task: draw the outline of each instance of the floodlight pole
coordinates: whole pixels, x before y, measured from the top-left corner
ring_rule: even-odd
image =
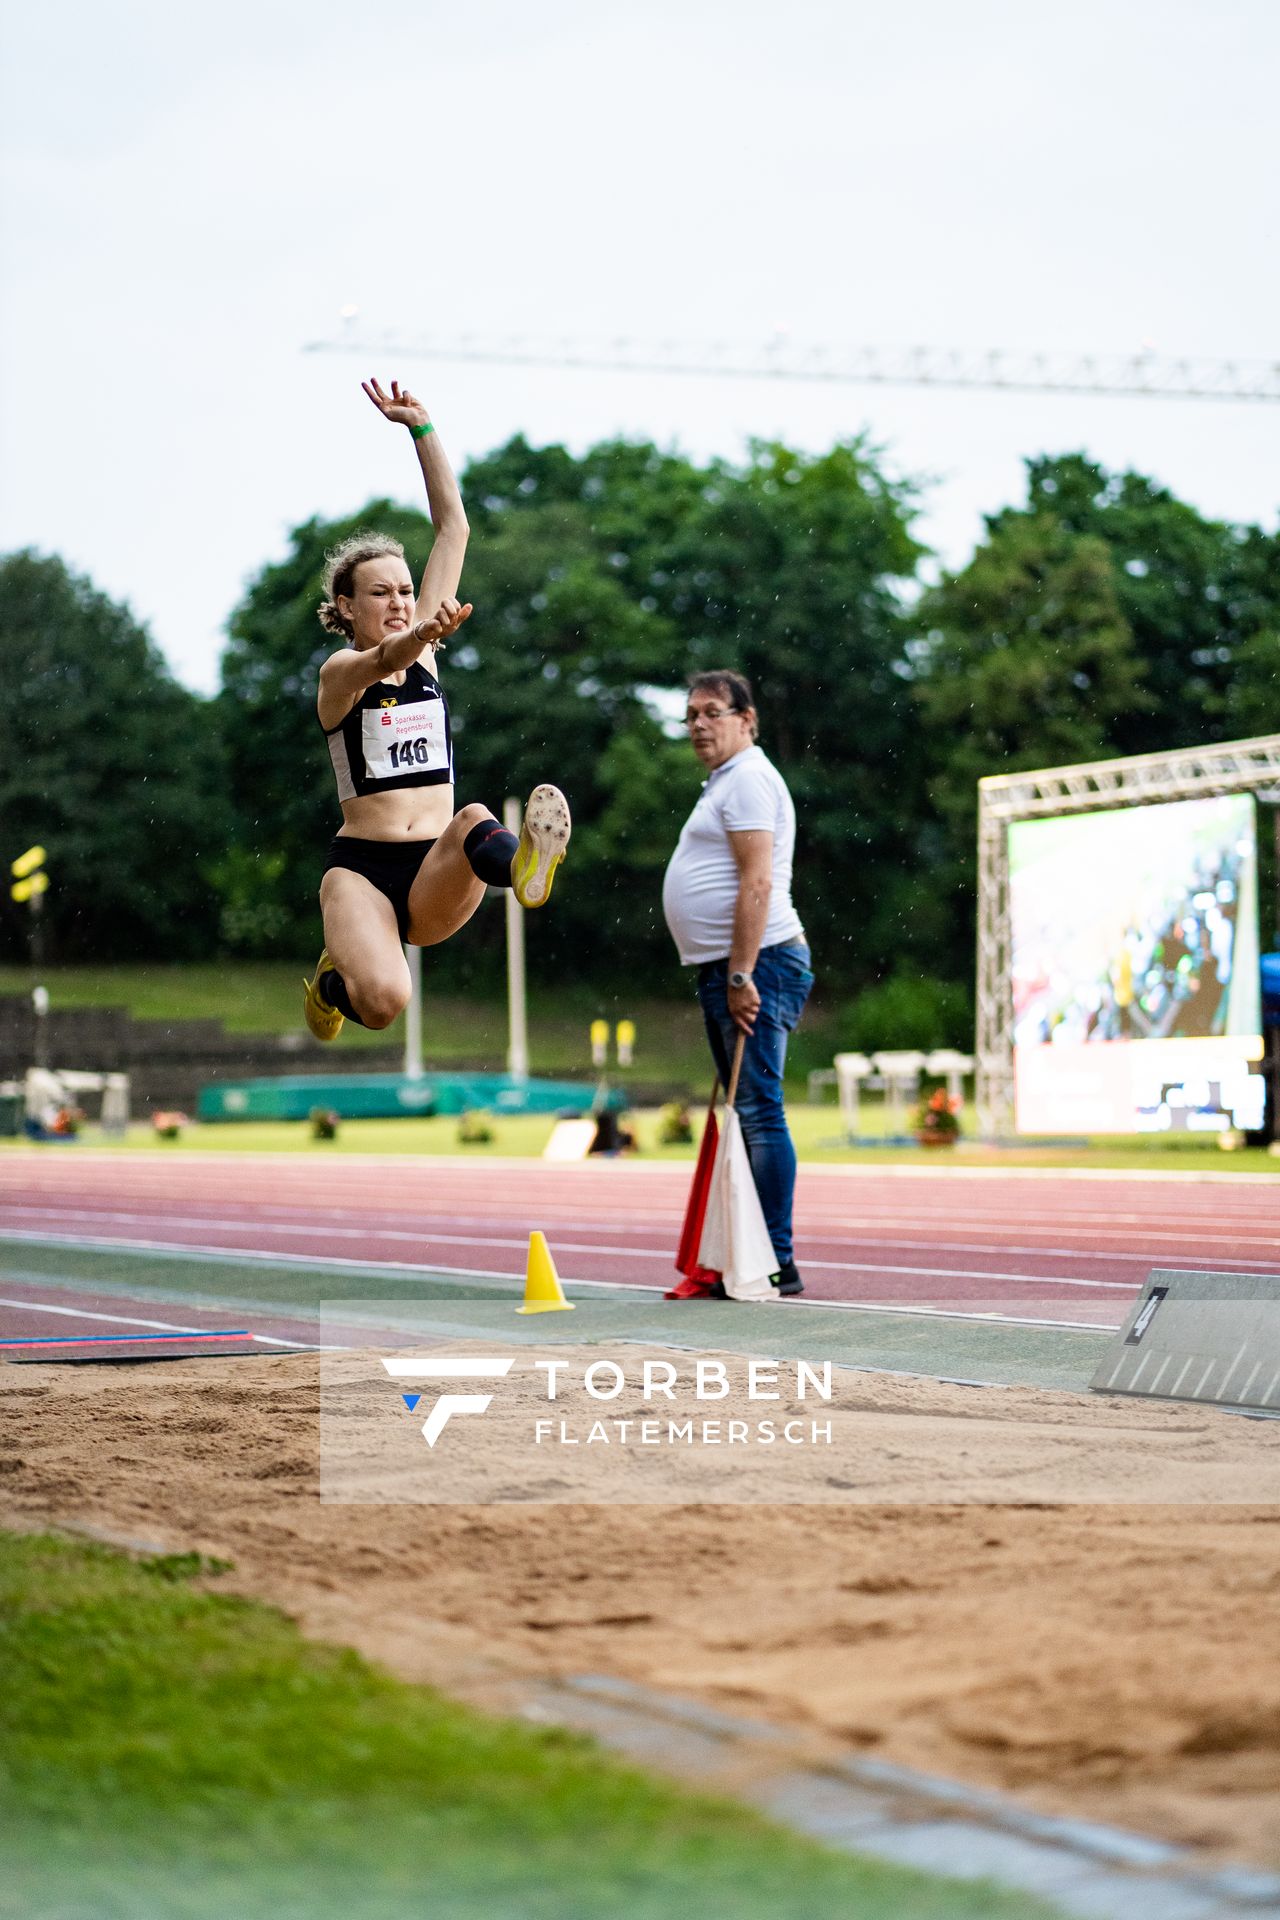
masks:
[[[49,995],[42,982],[43,953],[42,898],[37,892],[30,898],[30,948],[33,983],[31,997],[34,1025],[33,1050],[33,1063],[38,1068],[47,1068],[49,1061],[48,1038],[48,1023]]]
[[[524,923],[523,912],[512,889],[505,892],[509,1033],[507,1063],[509,1076],[518,1081],[526,1081],[530,1075],[527,1034]],[[505,827],[518,836],[521,822],[521,802],[516,798],[509,798],[504,802],[503,817]]]
[[[48,1065],[47,1017],[49,1009],[49,994],[41,980],[43,968],[43,929],[42,914],[43,896],[49,885],[45,847],[35,844],[9,863],[12,882],[10,893],[14,901],[27,903],[29,911],[28,925],[32,981],[31,1000],[34,1024],[33,1047],[33,1063],[38,1069]]]

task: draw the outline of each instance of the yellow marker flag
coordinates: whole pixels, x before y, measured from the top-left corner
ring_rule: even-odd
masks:
[[[15,879],[23,880],[36,869],[43,866],[46,860],[46,850],[43,846],[37,845],[30,848],[11,863],[11,872]]]

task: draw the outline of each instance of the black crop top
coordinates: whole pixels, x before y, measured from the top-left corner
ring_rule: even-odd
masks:
[[[403,685],[378,682],[368,688],[339,725],[325,731],[341,802],[372,793],[419,786],[451,783],[454,779],[451,731],[447,703],[438,680],[417,660],[408,667]]]

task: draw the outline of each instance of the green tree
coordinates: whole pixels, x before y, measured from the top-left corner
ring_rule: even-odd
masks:
[[[35,841],[46,845],[52,885],[44,901],[49,953],[63,959],[180,958],[206,953],[217,935],[218,901],[211,874],[227,834],[220,746],[212,707],[174,681],[145,630],[125,607],[109,599],[54,557],[23,550],[0,559],[0,672],[11,691],[0,718],[0,842],[6,862]],[[4,889],[6,945],[20,952],[26,930]]]
[[[1246,738],[1280,732],[1280,616],[1278,612],[1271,627],[1258,630],[1240,643],[1235,655],[1233,676],[1226,700],[1227,739]]]
[[[469,467],[462,479],[473,529],[464,586],[477,611],[441,664],[457,732],[460,801],[492,805],[549,777],[569,793],[577,821],[571,864],[551,912],[530,918],[530,947],[542,977],[675,981],[675,964],[660,913],[660,875],[702,776],[685,741],[671,739],[660,717],[698,666],[737,665],[757,683],[767,746],[791,783],[803,816],[798,885],[824,968],[855,982],[882,969],[884,953],[918,945],[930,902],[916,881],[914,853],[923,790],[912,699],[904,668],[898,582],[914,572],[920,550],[910,535],[911,489],[888,482],[861,443],[815,458],[759,446],[743,468],[717,461],[704,468],[648,445],[608,442],[580,456],[516,439]],[[416,563],[429,538],[422,516],[377,501],[352,521],[298,528],[285,561],[260,574],[233,619],[221,698],[242,847],[261,854],[265,899],[303,945],[317,927],[314,899],[325,839],[337,821],[329,770],[313,717],[315,677],[330,642],[314,623],[324,548],[360,524],[397,532]],[[429,956],[429,965],[454,979],[500,964],[501,917],[483,910],[462,939]]]
[[[857,439],[814,457],[771,443],[754,443],[744,469],[716,461],[705,476],[695,508],[680,525],[653,591],[685,636],[685,665],[695,670],[731,665],[748,674],[761,714],[761,743],[784,775],[796,801],[799,827],[794,893],[826,984],[862,985],[929,952],[937,937],[937,910],[921,860],[925,770],[904,650],[903,588],[915,576],[923,550],[910,532],[917,505],[914,485],[886,477],[874,449]]]
[[[1270,535],[1255,527],[1239,530],[1236,546],[1236,594],[1232,609],[1241,635],[1232,646],[1231,673],[1225,700],[1224,732],[1228,739],[1280,732],[1280,531]]]
[[[540,780],[553,779],[569,795],[577,823],[570,864],[552,911],[529,918],[530,952],[544,978],[602,977],[617,969],[635,979],[655,977],[666,965],[652,874],[655,846],[671,846],[698,785],[693,777],[670,782],[671,760],[646,690],[678,677],[679,637],[658,611],[634,597],[610,546],[593,531],[589,505],[525,492],[510,507],[490,511],[468,559],[467,592],[477,606],[463,645],[448,662],[450,696],[459,719],[459,802],[480,799],[497,809],[505,793],[523,795]],[[501,929],[495,916],[469,945],[496,965]],[[636,779],[637,764],[648,761],[650,781]]]
[[[1015,518],[1050,515],[1068,532],[1102,541],[1110,551],[1116,597],[1142,668],[1143,700],[1114,722],[1113,751],[1125,754],[1162,751],[1236,737],[1241,688],[1255,686],[1257,636],[1280,625],[1280,536],[1209,519],[1148,477],[1134,472],[1111,473],[1079,452],[1028,461],[1028,506],[998,514],[990,524],[992,534]]]
[[[557,889],[556,912],[532,917],[529,938],[545,969],[560,977],[578,977],[606,951],[652,969],[655,951],[650,903],[623,873],[629,836],[651,843],[669,797],[663,787],[620,808],[616,787],[634,768],[626,744],[660,762],[665,744],[643,689],[674,676],[675,636],[665,621],[626,591],[613,547],[593,529],[591,475],[561,449],[530,450],[518,441],[463,476],[474,532],[463,586],[477,613],[440,662],[457,742],[460,805],[478,799],[499,812],[505,797],[552,778],[571,795],[577,821],[570,884]],[[315,899],[326,842],[341,820],[314,707],[318,668],[335,643],[315,622],[325,550],[357,527],[374,526],[400,537],[416,570],[430,544],[430,530],[422,514],[378,500],[349,520],[297,528],[285,560],[262,571],[233,617],[220,698],[237,812],[240,880],[254,856],[272,943],[307,947],[319,931]],[[482,910],[463,938],[428,956],[436,975],[459,981],[501,965],[502,917]]]
[[[908,647],[933,770],[929,785],[936,835],[934,868],[948,931],[935,959],[942,976],[961,981],[972,974],[977,783],[984,775],[1192,745],[1280,728],[1275,636],[1280,626],[1280,537],[1210,521],[1141,474],[1109,474],[1079,454],[1029,460],[1027,504],[989,517],[986,536],[968,564],[921,598],[917,634]]]
[[[918,698],[933,737],[945,750],[945,772],[934,784],[934,798],[972,820],[973,791],[982,776],[1101,757],[1115,750],[1116,736],[1126,721],[1149,705],[1133,637],[1120,605],[1110,553],[1098,539],[1074,534],[1049,515],[1002,517],[965,569],[944,579],[921,603],[921,618],[928,623],[926,647],[916,653]]]
[[[971,976],[975,927],[977,782],[984,776],[1099,758],[1113,752],[1120,724],[1145,703],[1141,665],[1120,605],[1110,551],[1102,541],[1072,532],[1049,513],[998,515],[985,542],[962,571],[945,577],[922,601],[918,613],[926,634],[911,647],[917,678],[915,691],[924,722],[925,756],[935,768],[928,787],[935,825],[931,871],[938,897],[945,903],[945,938],[933,957],[943,978],[962,982]]]

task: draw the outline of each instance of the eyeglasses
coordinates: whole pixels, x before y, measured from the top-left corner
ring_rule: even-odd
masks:
[[[740,711],[740,709],[732,708],[708,708],[696,711],[686,711],[684,723],[688,729],[701,720],[714,722]]]

